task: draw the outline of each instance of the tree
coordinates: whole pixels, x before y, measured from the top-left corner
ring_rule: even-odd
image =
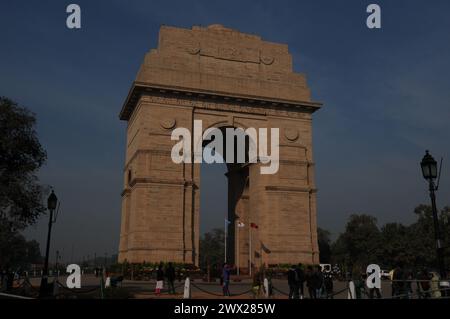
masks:
[[[408,227],[398,223],[388,223],[381,227],[381,245],[380,249],[381,251],[380,260],[383,267],[392,269],[399,264],[410,264],[414,262],[414,255],[413,248],[410,241],[411,231]]]
[[[380,244],[381,236],[377,225],[377,221],[375,217],[363,214],[359,215],[354,214],[350,216],[346,226],[345,232],[338,237],[332,248],[334,262],[345,265],[350,268],[359,268],[377,261],[380,253]]]
[[[412,247],[414,247],[414,263],[419,266],[436,267],[436,244],[433,218],[431,206],[425,205],[419,205],[414,211],[418,218],[416,222],[409,227],[410,232],[409,239]],[[450,245],[450,226],[448,222],[450,213],[449,207],[444,207],[438,214],[440,231],[441,231],[443,241],[443,245],[447,249],[443,251],[448,253]],[[447,261],[447,267],[448,265],[448,259]]]
[[[41,263],[42,259],[40,251],[39,243],[34,240],[26,241],[23,235],[20,234],[16,231],[12,231],[5,229],[5,225],[0,225],[0,269],[27,269],[32,264]]]
[[[223,229],[213,229],[213,230],[204,234],[200,239],[200,266],[205,272],[209,266],[214,270],[219,270],[222,265],[224,261],[224,243],[225,235]]]
[[[418,205],[414,211],[418,221],[408,226],[397,223],[388,223],[382,226],[379,232],[375,217],[364,215],[352,215],[347,224],[345,232],[339,236],[332,246],[332,261],[348,267],[355,265],[364,267],[370,263],[376,263],[385,268],[393,268],[399,264],[411,269],[418,269],[423,267],[436,268],[436,245],[432,212],[431,207],[426,205]],[[439,213],[439,224],[443,241],[447,268],[450,262],[448,255],[450,244],[450,207],[444,207]]]
[[[43,188],[38,183],[36,172],[44,163],[46,159],[46,154],[38,140],[34,127],[36,122],[34,114],[6,98],[0,96],[0,258],[0,267],[4,268],[13,267],[22,267],[32,262],[38,262],[40,255],[38,242],[33,241],[27,242],[23,236],[17,232],[36,222],[37,218],[45,212],[42,200]]]
[[[11,230],[22,229],[36,221],[40,214],[46,212],[42,203],[42,187],[38,184],[36,174],[37,170],[43,165],[46,159],[46,153],[39,142],[34,128],[36,120],[34,115],[26,109],[17,105],[16,103],[4,97],[0,97],[0,221],[3,225],[7,225]]]
[[[331,245],[330,232],[319,227],[318,226],[317,233],[318,237],[319,253],[319,257],[320,263],[330,263],[331,261]]]
[[[444,259],[447,269],[449,269],[450,265],[450,206],[446,206],[441,210],[440,214],[440,218],[442,234],[444,242]]]

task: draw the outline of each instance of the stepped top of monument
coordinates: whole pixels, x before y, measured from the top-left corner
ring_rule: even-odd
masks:
[[[126,120],[130,117],[138,97],[135,91],[140,88],[151,88],[181,92],[198,93],[205,95],[221,96],[294,104],[309,104],[315,108],[319,107],[318,103],[311,102],[309,89],[303,74],[293,72],[292,65],[292,57],[289,52],[286,44],[275,43],[262,40],[260,36],[244,33],[216,24],[207,27],[195,26],[189,29],[167,26],[160,27],[158,47],[147,53],[128,96],[120,115],[121,119]]]

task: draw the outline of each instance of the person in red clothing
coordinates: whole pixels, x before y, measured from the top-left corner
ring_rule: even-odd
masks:
[[[164,276],[164,272],[162,268],[162,264],[161,263],[158,267],[157,273],[155,294],[158,296],[160,295],[161,291],[163,288]]]

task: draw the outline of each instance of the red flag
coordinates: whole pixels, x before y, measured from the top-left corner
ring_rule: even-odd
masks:
[[[254,223],[252,223],[249,225],[253,228],[258,229],[258,225]]]

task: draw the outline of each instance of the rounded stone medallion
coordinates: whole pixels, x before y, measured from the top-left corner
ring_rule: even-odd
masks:
[[[176,124],[176,120],[174,119],[164,119],[160,121],[160,125],[165,129],[172,129]]]
[[[274,61],[274,57],[262,54],[261,53],[260,60],[261,62],[266,65],[271,65]]]
[[[194,55],[198,54],[200,51],[200,47],[195,45],[191,45],[186,48],[186,50],[189,54]]]
[[[284,130],[285,134],[285,138],[286,136],[287,140],[292,141],[292,142],[297,140],[299,136],[299,133],[297,129],[289,128],[288,128]]]

